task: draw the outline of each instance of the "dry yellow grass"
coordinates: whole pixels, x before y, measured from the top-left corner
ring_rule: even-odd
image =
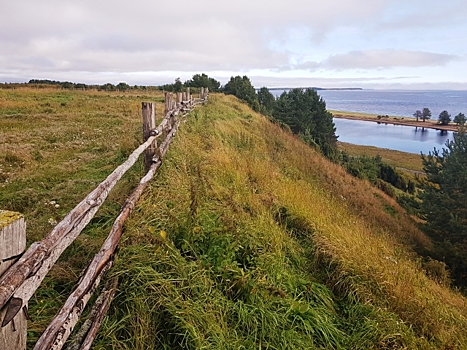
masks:
[[[218,107],[229,104],[247,117],[230,119],[220,116],[210,123],[215,135],[200,135],[189,138],[198,140],[190,149],[209,146],[210,151],[199,153],[201,171],[207,178],[214,176],[221,177],[220,183],[230,182],[230,192],[224,187],[212,189],[213,198],[221,202],[248,203],[254,211],[261,212],[265,206],[281,205],[296,216],[305,220],[314,231],[313,239],[317,246],[317,253],[320,258],[327,259],[338,267],[339,275],[334,277],[335,288],[340,284],[351,286],[363,300],[393,312],[413,328],[421,339],[434,340],[442,346],[464,347],[467,342],[467,338],[464,331],[467,327],[467,310],[466,299],[460,294],[435,282],[426,276],[410,244],[430,248],[430,241],[394,200],[364,181],[353,178],[340,167],[328,161],[295,138],[235,101],[233,97],[213,96],[211,103]],[[388,205],[394,210],[392,215],[383,209]]]

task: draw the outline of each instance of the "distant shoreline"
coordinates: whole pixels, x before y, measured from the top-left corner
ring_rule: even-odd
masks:
[[[424,122],[420,120],[418,122],[414,119],[410,118],[398,117],[394,116],[378,118],[377,115],[352,112],[336,111],[330,111],[335,118],[364,121],[375,122],[382,124],[388,124],[433,129],[443,131],[447,131],[458,132],[458,126],[452,123],[448,125],[442,125],[433,120],[427,120]]]
[[[341,91],[339,90],[345,91],[354,90],[355,91],[363,90],[363,88],[356,87],[336,88],[330,88],[312,87],[298,87],[301,89],[311,89],[316,91],[329,90],[336,90]],[[292,90],[296,88],[268,88],[269,91]],[[257,87],[256,90],[259,90]]]

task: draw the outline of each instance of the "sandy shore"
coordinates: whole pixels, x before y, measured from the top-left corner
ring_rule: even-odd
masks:
[[[411,118],[397,117],[391,117],[387,118],[385,117],[378,119],[377,115],[372,115],[353,113],[344,112],[332,111],[333,116],[336,118],[355,120],[368,121],[387,124],[399,125],[415,127],[427,128],[445,131],[458,131],[458,126],[451,122],[449,125],[440,125],[436,120],[417,121]]]

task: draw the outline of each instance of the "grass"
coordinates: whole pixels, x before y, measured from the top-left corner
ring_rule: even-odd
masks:
[[[141,121],[141,101],[162,101],[161,93],[131,92],[127,93],[88,91],[67,91],[55,89],[40,89],[22,88],[14,90],[0,90],[0,208],[24,213],[27,224],[27,238],[28,244],[41,239],[51,230],[53,224],[59,221],[125,159],[142,140]],[[140,163],[126,175],[112,192],[109,198],[85,231],[65,252],[30,302],[30,313],[33,319],[29,324],[29,343],[33,342],[48,323],[75,283],[81,271],[99,248],[123,202],[142,174],[142,166]]]
[[[353,178],[338,166],[329,162],[291,135],[286,133],[230,96],[212,95],[208,105],[194,113],[182,128],[157,179],[151,186],[127,225],[125,239],[112,274],[120,278],[119,291],[95,345],[96,349],[124,349],[171,348],[205,349],[296,348],[374,349],[406,348],[415,349],[464,348],[466,343],[467,309],[465,297],[428,277],[413,247],[430,249],[430,242],[395,201],[363,181]]]
[[[450,349],[467,347],[467,306],[465,298],[447,285],[429,277],[441,265],[433,260],[426,264],[414,251],[429,250],[432,244],[418,229],[414,222],[394,200],[364,181],[356,179],[231,96],[213,94],[206,106],[193,112],[181,128],[156,179],[150,186],[126,225],[124,239],[111,274],[119,277],[119,290],[93,349],[389,349]],[[1,208],[20,211],[27,217],[29,242],[42,238],[51,228],[49,219],[58,220],[114,169],[139,144],[141,136],[141,101],[160,101],[161,94],[19,89],[0,92],[0,118],[2,137],[0,145]],[[34,342],[68,294],[83,267],[100,244],[126,196],[142,173],[140,165],[126,176],[81,237],[69,248],[30,302],[29,347]]]
[[[370,157],[381,156],[383,162],[387,163],[396,167],[401,168],[407,169],[413,171],[419,172],[423,171],[423,165],[421,155],[417,154],[403,152],[394,150],[379,148],[371,146],[364,146],[351,144],[342,142],[338,142],[339,149],[344,151],[353,156],[360,156],[365,155]]]

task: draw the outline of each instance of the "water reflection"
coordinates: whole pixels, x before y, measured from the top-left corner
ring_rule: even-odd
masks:
[[[412,153],[422,153],[426,154],[435,148],[440,149],[444,147],[447,139],[452,139],[452,132],[442,131],[420,127],[412,127],[388,124],[383,122],[370,122],[333,118],[337,129],[336,134],[339,135],[339,141],[361,145],[367,145],[382,148],[387,148]]]

